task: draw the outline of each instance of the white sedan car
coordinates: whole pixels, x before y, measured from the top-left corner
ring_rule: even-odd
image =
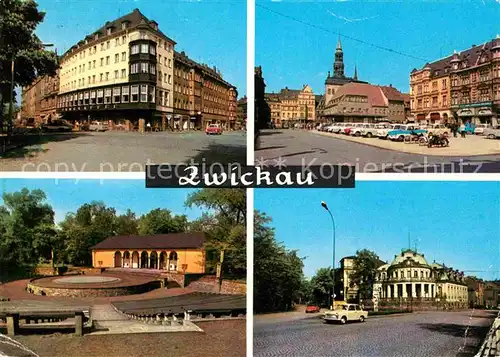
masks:
[[[474,134],[479,135],[483,135],[485,130],[486,129],[491,128],[491,125],[487,124],[477,124],[474,130]]]

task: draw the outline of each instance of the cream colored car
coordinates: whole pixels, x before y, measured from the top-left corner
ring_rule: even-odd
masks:
[[[355,321],[364,322],[368,316],[368,312],[363,310],[359,305],[355,304],[344,304],[346,305],[336,306],[335,310],[330,310],[324,313],[323,318],[326,323],[337,322],[344,324],[349,321]]]
[[[426,128],[428,135],[448,135],[450,131],[444,124],[433,124],[433,125]]]

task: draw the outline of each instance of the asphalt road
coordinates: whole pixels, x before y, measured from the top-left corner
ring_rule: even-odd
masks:
[[[274,162],[280,158],[285,160],[284,165],[289,166],[297,165],[301,166],[306,165],[313,166],[325,164],[331,165],[344,164],[355,165],[357,172],[385,172],[389,173],[400,172],[433,173],[483,173],[500,172],[500,155],[471,156],[467,157],[434,156],[404,153],[317,134],[301,130],[284,129],[286,130],[264,130],[261,134],[255,153],[256,164],[264,162],[272,166]]]
[[[490,327],[497,311],[470,311],[456,312],[428,312],[369,318],[363,323],[355,322],[344,325],[326,324],[317,316],[298,319],[293,317],[289,319],[280,318],[258,317],[254,318],[254,356],[292,356],[325,357],[329,356],[342,357],[366,357],[370,356],[385,357],[430,357],[473,356],[480,346]]]
[[[219,136],[209,136],[201,132],[173,133],[169,132],[151,133],[145,134],[122,132],[88,133],[69,133],[47,134],[41,137],[39,141],[27,146],[9,152],[0,159],[0,171],[31,171],[86,172],[93,171],[116,172],[142,172],[146,163],[167,163],[171,164],[188,163],[206,164],[215,162],[222,163],[246,162],[246,132],[227,132]]]

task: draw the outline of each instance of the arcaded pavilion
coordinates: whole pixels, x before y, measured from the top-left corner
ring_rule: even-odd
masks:
[[[431,265],[427,262],[423,254],[411,249],[405,249],[399,254],[395,256],[392,263],[383,265],[378,268],[378,272],[374,286],[374,297],[381,301],[407,300],[408,299],[415,300],[440,302],[455,307],[466,307],[468,300],[468,289],[465,280],[464,273],[441,264],[436,263],[435,260]]]
[[[92,261],[93,267],[100,268],[114,268],[155,269],[172,272],[201,274],[205,273],[205,248],[204,250],[205,237],[204,233],[175,233],[169,234],[143,236],[116,236],[110,237],[92,247]]]

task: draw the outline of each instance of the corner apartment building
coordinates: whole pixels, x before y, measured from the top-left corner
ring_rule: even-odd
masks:
[[[132,13],[126,15],[105,25],[73,46],[63,55],[60,65],[60,91],[58,109],[70,121],[95,120],[109,121],[110,126],[121,126],[127,131],[139,126],[139,119],[157,127],[166,127],[167,115],[173,113],[173,59],[175,42],[160,31],[157,22],[148,19],[136,8]]]
[[[413,117],[418,121],[430,123],[455,121],[461,124],[468,122],[475,124],[482,123],[495,125],[499,122],[500,90],[500,35],[496,38],[481,45],[474,45],[462,52],[456,52],[452,55],[434,62],[428,63],[421,69],[414,69],[410,75],[411,110]]]
[[[265,93],[265,99],[270,108],[271,114],[271,120],[276,126],[281,127],[284,125],[292,125],[299,122],[305,123],[305,122],[316,121],[316,109],[315,96],[312,89],[309,85],[305,84],[300,90],[294,90],[286,87],[278,93]]]

